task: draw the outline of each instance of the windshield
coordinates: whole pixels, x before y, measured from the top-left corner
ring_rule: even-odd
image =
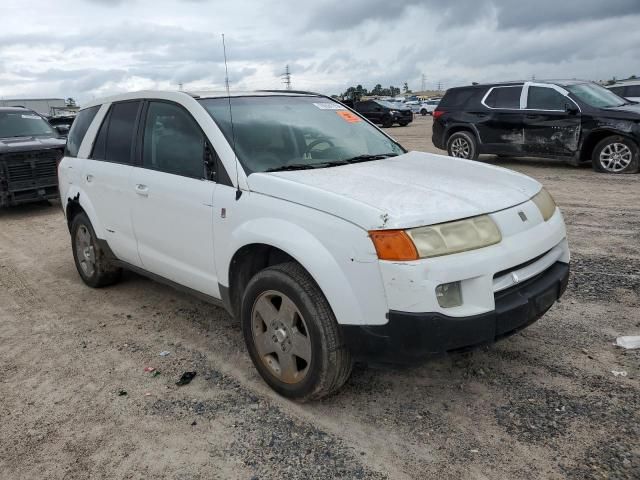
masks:
[[[376,103],[387,108],[393,109],[397,109],[402,107],[405,105],[401,102],[389,101],[375,100]]]
[[[38,115],[27,111],[0,111],[0,138],[39,136],[55,136],[56,134],[46,121]]]
[[[618,107],[624,105],[628,102],[609,90],[599,85],[591,83],[584,83],[582,84],[568,85],[565,88],[581,100],[589,105],[593,107],[600,108]]]
[[[370,124],[341,105],[326,98],[294,96],[258,96],[254,97],[231,97],[231,104],[235,137],[236,153],[247,174],[281,169],[315,168],[345,163],[358,157],[358,161],[364,161],[368,157],[393,156],[405,153],[401,147]],[[229,114],[229,98],[215,98],[199,100],[223,132],[230,145],[234,144]]]

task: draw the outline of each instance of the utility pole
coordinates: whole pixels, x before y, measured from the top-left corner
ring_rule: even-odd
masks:
[[[286,65],[285,73],[280,76],[283,78],[283,82],[285,85],[287,90],[291,90],[291,75],[289,67],[289,65]]]
[[[426,89],[426,75],[424,74],[422,74],[421,79],[421,92],[424,92]]]
[[[533,82],[537,79],[536,78],[535,74],[532,74],[531,79],[532,83]]]

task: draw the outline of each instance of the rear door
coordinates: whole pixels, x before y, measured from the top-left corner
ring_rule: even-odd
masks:
[[[559,86],[544,84],[526,83],[524,94],[526,100],[524,115],[524,141],[526,152],[533,155],[552,156],[571,156],[577,151],[581,129],[581,115],[579,107],[567,96],[568,92]]]
[[[142,102],[136,100],[113,103],[104,119],[96,137],[90,157],[85,162],[81,180],[99,219],[105,230],[106,241],[117,258],[133,265],[140,266],[130,213],[130,206],[135,197],[129,187],[129,177],[131,173],[134,149],[134,143]]]
[[[480,137],[481,149],[482,153],[519,154],[523,149],[523,114],[521,108],[522,85],[494,86],[486,92],[481,102],[484,108],[474,113],[474,121]]]
[[[143,128],[140,132],[138,154],[141,159],[141,166],[133,168],[129,189],[134,198],[132,216],[141,262],[145,270],[208,295],[220,298],[214,261],[213,226],[213,197],[216,184],[205,178],[205,155],[209,148],[204,134],[195,120],[185,108],[173,102],[152,100],[147,103],[143,116]]]

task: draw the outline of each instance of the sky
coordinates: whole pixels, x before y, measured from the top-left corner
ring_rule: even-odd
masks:
[[[596,80],[640,75],[640,0],[399,0],[42,0],[0,0],[0,98],[74,97],[79,103],[115,93],[145,89],[178,89],[181,83],[185,90],[222,90],[225,77],[221,33],[225,34],[231,90],[284,89],[282,74],[289,64],[292,88],[331,94],[342,93],[348,86],[361,84],[370,90],[376,84],[401,87],[405,81],[412,90],[420,90],[425,76],[425,87],[433,90],[439,83],[445,88],[477,82],[538,78],[579,78]]]

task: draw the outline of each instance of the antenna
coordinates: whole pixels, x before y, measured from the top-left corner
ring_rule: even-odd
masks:
[[[226,49],[224,33],[222,35],[223,50],[225,67],[225,80],[229,109],[230,119],[232,134],[232,141],[235,161],[236,177],[236,201],[240,199],[242,192],[239,185],[238,161],[236,150],[236,143],[234,126],[232,112],[231,100],[229,86],[229,82]]]

